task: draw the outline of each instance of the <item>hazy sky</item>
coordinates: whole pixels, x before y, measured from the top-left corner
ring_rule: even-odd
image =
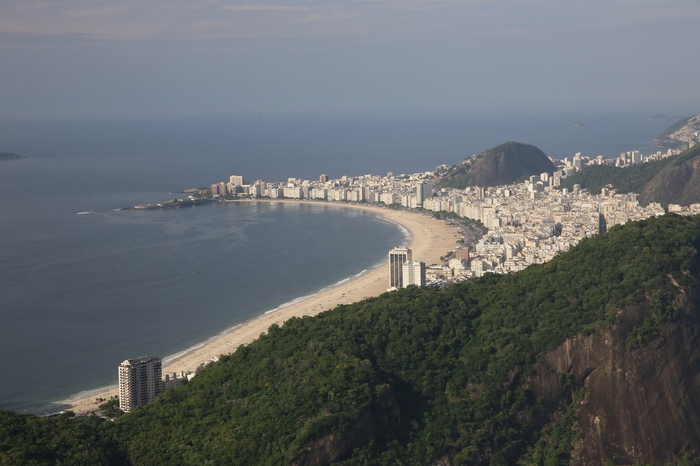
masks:
[[[224,0],[0,0],[0,118],[35,117],[255,114],[439,114],[540,114],[663,113],[688,115],[700,113],[699,57],[700,0],[288,0],[284,1]]]

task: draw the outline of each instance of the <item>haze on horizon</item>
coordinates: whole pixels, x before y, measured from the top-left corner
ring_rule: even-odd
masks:
[[[550,0],[328,0],[321,2],[310,0],[187,0],[4,0],[0,20],[0,61],[2,68],[0,119],[285,114],[375,114],[501,114],[518,115],[595,113],[692,115],[699,112],[697,33],[700,28],[700,3],[696,0],[597,0],[569,2]]]

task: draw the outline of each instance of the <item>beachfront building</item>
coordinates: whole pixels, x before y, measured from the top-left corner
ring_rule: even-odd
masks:
[[[119,403],[121,411],[128,412],[137,407],[145,405],[154,401],[163,392],[162,373],[162,361],[160,357],[156,356],[144,356],[133,359],[128,359],[122,362],[119,367]]]
[[[403,264],[408,261],[412,261],[412,253],[410,249],[406,248],[394,248],[389,252],[390,274],[390,289],[396,289],[403,288]]]
[[[420,261],[408,261],[403,264],[403,269],[402,273],[403,277],[403,286],[406,287],[412,285],[422,287],[426,285],[426,266],[424,262]]]
[[[232,175],[228,178],[230,179],[230,183],[234,186],[241,186],[245,184],[245,181],[243,176],[237,175]]]

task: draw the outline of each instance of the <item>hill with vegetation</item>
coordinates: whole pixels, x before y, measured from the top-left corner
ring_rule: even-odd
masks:
[[[408,288],[275,326],[254,342],[203,368],[191,382],[160,397],[155,403],[127,413],[112,422],[96,418],[68,419],[66,415],[45,419],[0,411],[0,464],[188,464],[401,465],[613,464],[694,464],[700,448],[700,380],[697,376],[700,359],[700,218],[669,215],[611,228],[605,235],[588,238],[551,261],[510,275],[493,275],[443,288]]]
[[[700,202],[700,143],[680,155],[669,158],[667,163],[659,169],[658,173],[644,186],[640,193],[640,202],[647,204],[651,202],[659,202],[664,205],[671,203],[685,205]]]
[[[561,181],[561,187],[571,190],[576,183],[582,188],[586,189],[593,194],[599,194],[604,187],[610,185],[620,193],[641,193],[645,187],[652,179],[670,160],[670,158],[646,163],[633,165],[625,168],[606,165],[590,165],[571,175]]]
[[[539,149],[532,145],[513,142],[508,142],[469,158],[461,163],[442,170],[437,174],[439,178],[438,184],[442,187],[448,187],[460,189],[470,186],[488,187],[509,184],[521,181],[532,175],[538,175],[545,172],[553,173],[555,167],[551,160]]]
[[[696,115],[691,117],[679,119],[653,141],[656,145],[663,148],[684,149],[689,147],[688,143],[692,138],[692,134],[700,130],[700,115]]]
[[[686,205],[700,202],[700,144],[695,146],[679,155],[652,162],[634,165],[630,167],[623,168],[601,165],[591,165],[563,180],[561,186],[571,189],[575,183],[593,193],[599,193],[604,186],[611,185],[620,193],[628,193],[632,192],[640,194],[640,203],[645,205],[656,201],[666,206],[670,203]]]

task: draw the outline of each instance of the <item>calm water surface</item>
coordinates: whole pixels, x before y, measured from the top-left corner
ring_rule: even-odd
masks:
[[[183,350],[241,322],[354,275],[381,262],[389,249],[407,240],[400,229],[371,214],[321,205],[299,205],[276,203],[217,204],[185,209],[153,211],[116,211],[121,207],[173,198],[172,191],[226,180],[231,173],[278,182],[289,177],[316,178],[321,172],[332,176],[430,171],[438,164],[450,164],[511,139],[534,144],[556,158],[579,152],[616,156],[621,150],[645,149],[670,123],[628,117],[608,118],[471,119],[446,117],[430,119],[197,119],[96,122],[26,122],[0,125],[1,150],[27,155],[28,159],[0,163],[0,373],[0,407],[13,409],[64,398],[81,391],[115,383],[117,364],[127,358],[147,354],[169,355]],[[577,119],[586,122],[587,128],[570,128]]]

